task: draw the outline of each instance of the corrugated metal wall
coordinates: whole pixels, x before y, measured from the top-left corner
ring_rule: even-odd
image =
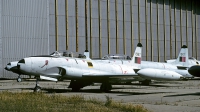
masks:
[[[1,35],[0,40],[1,44],[0,45],[1,51],[0,49],[1,54],[2,54],[0,59],[2,59],[1,62],[0,77],[8,78],[17,77],[17,75],[7,71],[3,70],[7,63],[18,60],[25,57],[32,55],[38,55],[45,54],[49,53],[48,46],[48,36],[49,38],[48,29],[49,24],[48,21],[49,13],[48,5],[49,7],[48,0],[0,0],[1,10]]]
[[[98,58],[108,53],[120,53],[130,55],[132,55],[135,48],[138,42],[141,42],[143,45],[143,60],[162,61],[167,59],[176,58],[182,45],[188,45],[189,51],[189,55],[194,57],[200,60],[200,54],[199,50],[200,46],[199,34],[200,28],[199,2],[195,0],[189,1],[191,0],[65,0],[57,0],[58,4],[57,19],[58,17],[58,50],[63,50],[67,49],[73,51],[83,52],[86,48],[86,43],[88,43],[88,47],[91,52],[93,58]],[[50,52],[56,50],[55,43],[55,9],[55,0],[50,0],[50,43]],[[87,29],[85,29],[85,7],[87,4]],[[67,20],[67,29],[67,35],[65,27],[66,23],[65,20]],[[88,42],[86,42],[86,36],[88,37]],[[67,19],[65,19],[65,14],[67,14]],[[66,34],[68,39],[64,38]],[[65,8],[65,6],[66,2],[68,4]]]
[[[92,58],[98,58],[108,53],[118,53],[132,55],[135,48],[138,42],[143,43],[143,60],[164,61],[165,59],[176,58],[182,44],[186,44],[189,48],[189,55],[194,57],[200,60],[200,38],[199,40],[200,34],[200,15],[199,2],[196,0],[0,0],[1,7],[0,11],[1,15],[0,18],[1,22],[0,27],[0,51],[1,52],[0,64],[2,68],[0,72],[2,77],[10,77],[17,76],[3,70],[3,69],[7,63],[31,55],[46,54],[58,50],[66,50],[82,52],[88,47]],[[87,15],[87,27],[86,29],[85,18]],[[57,7],[54,6],[57,2]],[[57,30],[54,29],[57,25]],[[55,37],[59,40],[57,42]]]

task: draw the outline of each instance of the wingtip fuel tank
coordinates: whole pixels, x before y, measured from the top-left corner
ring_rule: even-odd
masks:
[[[144,78],[148,79],[159,80],[178,80],[182,79],[183,76],[173,71],[165,70],[150,68],[144,68],[146,69],[142,69],[137,72],[138,74],[139,75]]]
[[[198,65],[193,65],[195,66],[191,66],[188,70],[188,72],[192,75],[196,77],[200,77],[200,66]]]

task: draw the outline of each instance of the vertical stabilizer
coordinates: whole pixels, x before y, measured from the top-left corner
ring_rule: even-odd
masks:
[[[142,55],[142,44],[140,43],[138,43],[133,56],[132,59],[132,63],[133,63],[137,65],[141,65]]]
[[[85,50],[84,54],[86,57],[86,59],[90,59],[89,55],[89,51],[87,50]]]
[[[175,64],[187,67],[189,66],[188,58],[189,60],[188,53],[188,49],[186,45],[183,45],[181,48],[180,52],[177,59],[176,58]]]

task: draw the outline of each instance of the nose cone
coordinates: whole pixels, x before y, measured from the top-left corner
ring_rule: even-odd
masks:
[[[142,76],[152,76],[154,74],[152,70],[150,69],[142,69],[137,72],[137,73]]]
[[[9,70],[6,66],[4,69],[8,71],[9,71]]]
[[[196,66],[191,66],[188,70],[189,73],[194,76],[199,77],[200,77],[200,66],[198,65],[194,65]]]

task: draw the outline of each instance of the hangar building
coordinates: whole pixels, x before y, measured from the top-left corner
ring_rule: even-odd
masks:
[[[195,57],[196,59],[200,59],[200,16],[199,0],[0,0],[0,61],[0,78],[14,78],[18,75],[6,71],[4,68],[8,62],[19,60],[22,58],[33,55],[49,54],[56,50],[61,51],[66,50],[83,53],[85,49],[88,49],[92,58],[100,58],[106,54],[125,54],[130,56],[133,55],[134,50],[138,42],[143,43],[143,60],[160,61],[164,61],[168,59],[176,58],[182,45],[187,45],[189,49],[189,55]]]

